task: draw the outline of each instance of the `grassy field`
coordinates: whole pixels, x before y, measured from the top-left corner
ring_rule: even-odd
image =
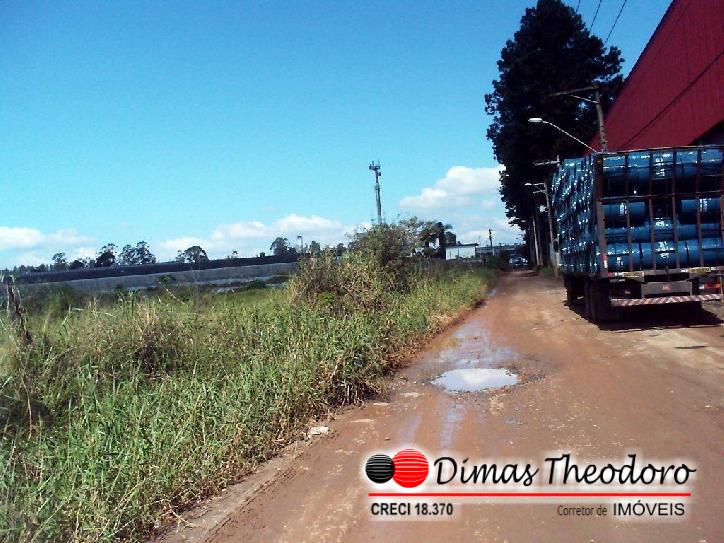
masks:
[[[417,274],[401,292],[392,293],[374,307],[336,302],[348,298],[335,294],[301,299],[299,285],[222,295],[127,296],[114,303],[87,303],[81,308],[28,315],[33,344],[24,345],[7,320],[1,320],[0,371],[2,434],[0,441],[0,539],[14,541],[105,541],[141,538],[158,521],[212,493],[246,473],[290,441],[300,437],[311,422],[339,404],[355,402],[379,389],[381,377],[430,334],[440,329],[462,310],[481,298],[494,274],[479,269]]]

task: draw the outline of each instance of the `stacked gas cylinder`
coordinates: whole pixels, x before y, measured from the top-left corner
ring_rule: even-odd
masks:
[[[594,193],[596,171],[603,176],[601,200],[603,212],[609,271],[669,269],[724,265],[724,248],[722,241],[721,209],[723,153],[721,147],[656,150],[594,155],[582,158],[564,160],[552,180],[553,211],[557,227],[562,271],[566,273],[598,273],[600,252]]]

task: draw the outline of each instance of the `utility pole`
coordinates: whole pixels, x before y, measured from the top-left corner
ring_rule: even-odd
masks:
[[[532,191],[534,195],[542,193],[545,195],[546,207],[548,223],[549,237],[549,262],[553,269],[555,277],[558,277],[558,271],[556,253],[554,249],[553,222],[550,196],[548,190],[548,183],[531,183],[529,182],[524,185],[534,187],[542,187],[542,189]]]
[[[381,203],[380,188],[379,179],[381,176],[381,166],[379,161],[375,164],[374,160],[369,166],[369,170],[373,171],[375,176],[375,184],[376,204],[376,208],[378,225],[382,225],[382,214]]]
[[[537,219],[535,209],[532,218],[532,222],[534,242],[535,258],[536,263],[536,267],[540,267],[540,255],[538,238]]]
[[[544,189],[543,191],[545,195],[547,212],[549,235],[549,259],[554,271],[554,276],[558,278],[558,265],[554,243],[553,226],[552,211],[549,193],[547,183],[544,183]]]
[[[489,229],[489,241],[491,250],[491,254],[494,255],[493,240],[492,235],[492,231],[493,230]]]
[[[585,102],[594,104],[597,112],[599,135],[601,150],[604,152],[608,151],[608,143],[604,123],[604,116],[602,108],[600,91],[598,85],[593,85],[587,87],[557,92],[547,95],[548,97],[565,96],[569,96]],[[589,92],[594,91],[594,99],[583,97],[574,93]]]

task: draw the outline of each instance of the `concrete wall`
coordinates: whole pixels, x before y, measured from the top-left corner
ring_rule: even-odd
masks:
[[[298,262],[255,265],[164,273],[74,280],[62,282],[27,284],[16,285],[21,293],[31,294],[37,290],[50,287],[69,286],[79,291],[93,294],[98,293],[110,292],[119,287],[129,291],[146,289],[156,287],[162,282],[170,286],[191,285],[225,285],[248,282],[256,280],[267,280],[278,275],[294,275],[298,269]]]
[[[446,259],[450,260],[458,258],[475,258],[475,246],[447,246],[446,249]]]

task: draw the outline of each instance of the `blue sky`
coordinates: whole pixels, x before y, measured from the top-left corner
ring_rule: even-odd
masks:
[[[474,241],[491,227],[497,241],[513,241],[518,233],[507,225],[497,191],[497,166],[485,134],[489,119],[483,111],[483,94],[490,90],[501,48],[517,29],[525,7],[535,2],[512,0],[462,2],[18,2],[0,3],[0,97],[0,266],[46,262],[59,250],[72,257],[93,255],[107,241],[122,245],[145,239],[163,260],[198,242],[213,256],[224,256],[234,249],[247,256],[266,250],[276,235],[334,244],[371,219],[375,208],[369,161],[381,160],[383,209],[387,220],[414,215],[451,222],[462,241]],[[629,0],[609,42],[622,48],[628,72],[667,8],[669,0]],[[603,0],[592,30],[605,38],[621,5],[621,0]],[[581,0],[579,11],[591,23],[599,0]]]

